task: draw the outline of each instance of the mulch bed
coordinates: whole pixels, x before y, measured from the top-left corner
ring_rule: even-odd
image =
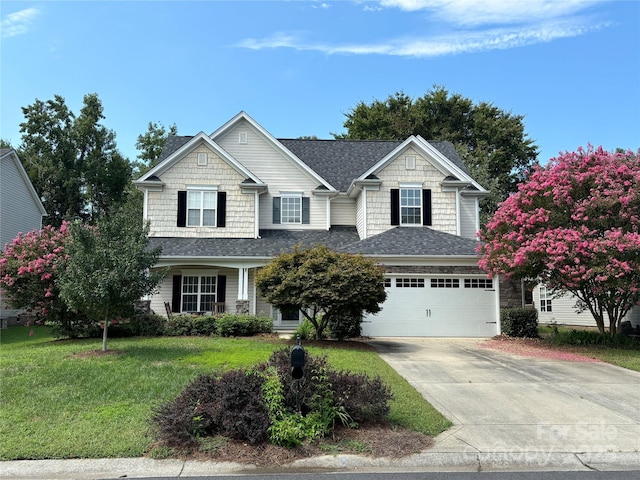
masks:
[[[419,452],[432,446],[433,438],[417,432],[385,424],[362,426],[357,429],[351,429],[340,427],[336,428],[332,437],[323,438],[312,443],[289,449],[273,445],[265,442],[257,445],[252,445],[240,441],[225,439],[209,453],[199,452],[184,455],[183,458],[187,458],[205,461],[244,463],[261,467],[269,467],[285,465],[301,459],[324,455],[343,454],[355,454],[373,457],[381,457],[398,458]]]

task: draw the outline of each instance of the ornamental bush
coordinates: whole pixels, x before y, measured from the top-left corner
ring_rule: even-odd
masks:
[[[302,379],[297,384],[291,377],[289,348],[273,352],[269,360],[248,371],[234,370],[219,375],[201,375],[189,384],[175,400],[155,408],[151,421],[156,438],[162,445],[183,450],[195,450],[204,437],[220,435],[254,444],[268,440],[274,444],[290,447],[330,434],[337,422],[352,427],[364,422],[380,420],[388,415],[392,391],[378,378],[371,380],[365,375],[334,371],[328,366],[325,356],[307,355]],[[300,413],[297,408],[296,393],[301,407]]]
[[[515,337],[538,338],[538,311],[532,308],[516,308],[512,309],[505,309],[501,311],[501,329],[502,333],[511,337]]]

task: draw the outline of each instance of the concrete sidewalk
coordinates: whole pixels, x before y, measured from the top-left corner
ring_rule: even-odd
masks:
[[[393,338],[372,341],[384,359],[405,378],[432,404],[454,423],[453,427],[436,438],[434,448],[401,459],[371,458],[352,455],[324,456],[301,460],[281,467],[270,469],[231,463],[170,460],[154,460],[146,458],[24,461],[0,462],[1,479],[105,479],[159,476],[176,478],[245,472],[292,473],[296,471],[335,471],[348,470],[384,472],[399,471],[545,471],[640,470],[640,373],[601,363],[574,362],[541,358],[521,357],[482,348],[478,339],[439,339]]]

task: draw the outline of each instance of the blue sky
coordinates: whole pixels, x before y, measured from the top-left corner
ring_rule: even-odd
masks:
[[[278,139],[314,135],[324,139],[343,131],[344,115],[360,101],[382,100],[399,90],[417,99],[437,84],[473,100],[492,102],[501,109],[525,116],[526,133],[539,145],[541,161],[589,143],[611,148],[640,148],[640,1],[502,0],[256,1],[208,2],[1,1],[0,138],[20,144],[19,124],[24,120],[20,107],[61,94],[77,114],[84,94],[97,92],[104,105],[104,125],[116,132],[119,150],[132,160],[136,157],[135,141],[151,121],[177,125],[180,134],[210,133],[243,109]]]

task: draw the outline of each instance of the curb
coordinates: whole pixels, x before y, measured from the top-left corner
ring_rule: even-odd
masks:
[[[161,477],[180,478],[211,475],[249,473],[287,473],[315,471],[320,472],[340,471],[379,472],[423,471],[428,472],[528,471],[621,471],[640,470],[640,454],[636,452],[599,452],[572,453],[531,451],[518,453],[492,452],[424,452],[397,459],[385,457],[373,458],[352,455],[322,456],[299,460],[283,466],[262,468],[251,465],[227,462],[180,460],[171,459],[157,460],[146,458],[44,460],[25,460],[0,462],[0,477],[4,480],[47,480],[123,478]]]

